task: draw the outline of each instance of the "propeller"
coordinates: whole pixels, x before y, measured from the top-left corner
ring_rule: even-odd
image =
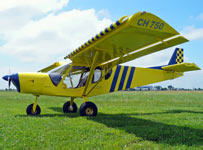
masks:
[[[8,89],[10,90],[11,83],[12,79],[12,76],[9,68],[9,75],[6,75],[2,77],[4,80],[8,81]]]
[[[8,88],[10,91],[11,81],[12,81],[11,78],[11,71],[9,67],[9,69],[8,82]]]
[[[11,77],[9,75],[8,77],[8,89],[10,90],[11,81]]]
[[[11,85],[11,81],[15,87],[16,87],[18,92],[20,92],[20,86],[18,73],[15,74],[12,74],[3,76],[2,78],[6,81],[8,81],[8,89],[10,90]]]

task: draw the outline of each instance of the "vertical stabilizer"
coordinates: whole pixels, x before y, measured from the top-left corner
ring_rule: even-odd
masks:
[[[176,48],[168,64],[169,65],[179,64],[184,62],[184,50],[180,48]]]

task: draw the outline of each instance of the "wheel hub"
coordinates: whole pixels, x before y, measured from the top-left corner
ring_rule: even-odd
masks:
[[[73,111],[73,106],[69,106],[68,109],[69,111]]]
[[[94,112],[92,107],[88,107],[86,110],[86,114],[88,115],[92,115]]]
[[[37,110],[35,110],[35,113],[32,109],[31,112],[33,115],[37,114]]]

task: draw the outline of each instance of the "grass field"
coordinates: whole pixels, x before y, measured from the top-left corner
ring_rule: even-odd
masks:
[[[26,115],[25,110],[28,105],[33,102],[34,98],[32,95],[26,95],[13,92],[0,92],[0,149],[81,149],[131,149],[203,149],[203,92],[120,92],[89,98],[89,100],[97,104],[99,112],[97,117],[80,117],[79,113],[75,114],[63,114],[62,109],[63,103],[69,99],[57,97],[41,96],[38,102],[42,111],[40,117],[30,117]],[[75,99],[78,106],[83,102],[82,99]]]

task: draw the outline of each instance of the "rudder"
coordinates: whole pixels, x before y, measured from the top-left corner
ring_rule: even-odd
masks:
[[[179,64],[184,62],[184,50],[180,48],[176,48],[168,64],[169,65]]]

